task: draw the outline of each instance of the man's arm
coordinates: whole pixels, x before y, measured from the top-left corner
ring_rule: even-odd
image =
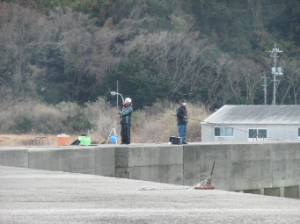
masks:
[[[128,107],[123,111],[119,111],[118,114],[121,115],[126,115],[133,111],[132,108],[133,107]]]

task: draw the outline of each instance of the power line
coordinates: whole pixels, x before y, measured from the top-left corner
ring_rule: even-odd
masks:
[[[207,124],[212,125],[223,127],[229,127],[233,129],[234,130],[240,131],[245,133],[248,134],[248,131],[247,131],[240,129],[228,126],[229,125],[220,124],[216,123],[208,122],[207,121],[193,118],[189,118],[189,120],[193,120],[195,121],[207,123]],[[280,140],[269,136],[266,138],[275,140],[277,141],[281,141]],[[176,116],[178,115],[173,115]]]

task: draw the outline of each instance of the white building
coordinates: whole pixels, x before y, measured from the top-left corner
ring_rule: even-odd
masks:
[[[202,142],[233,142],[256,141],[300,141],[300,105],[225,105],[211,115],[201,123],[202,129]]]

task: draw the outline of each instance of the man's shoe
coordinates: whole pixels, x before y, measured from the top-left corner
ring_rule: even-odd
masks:
[[[185,142],[184,142],[181,144],[189,144]]]

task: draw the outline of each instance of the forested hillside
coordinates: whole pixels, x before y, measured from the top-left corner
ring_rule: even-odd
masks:
[[[1,98],[14,97],[23,97],[36,98],[51,104],[67,101],[82,103],[95,100],[100,96],[107,96],[110,101],[109,92],[116,89],[116,81],[119,80],[119,91],[125,95],[133,98],[138,108],[150,105],[157,99],[176,100],[183,97],[192,101],[201,102],[210,108],[220,107],[224,104],[263,104],[262,75],[270,75],[272,60],[267,52],[272,49],[275,41],[280,49],[284,51],[278,62],[284,69],[284,75],[281,79],[278,88],[277,102],[283,104],[298,104],[300,32],[300,2],[296,0],[250,0],[246,1],[220,0],[75,0],[2,0],[0,4],[0,60]],[[269,91],[268,102],[271,103],[272,80],[269,78]]]

